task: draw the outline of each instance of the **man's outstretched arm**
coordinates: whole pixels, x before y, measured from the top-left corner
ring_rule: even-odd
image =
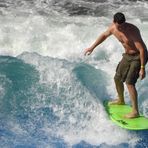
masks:
[[[100,44],[108,37],[112,34],[111,31],[111,27],[109,27],[105,32],[100,35],[97,39],[90,47],[85,49],[85,53],[83,54],[88,55],[86,54],[90,55],[95,48]]]

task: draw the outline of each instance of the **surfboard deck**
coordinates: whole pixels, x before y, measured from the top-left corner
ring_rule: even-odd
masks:
[[[125,118],[124,115],[130,112],[131,112],[132,109],[131,106],[127,105],[109,105],[107,100],[106,102],[105,100],[104,104],[105,110],[106,108],[107,113],[112,121],[119,126],[126,129],[133,130],[148,130],[148,118],[147,118],[142,115],[140,115],[140,116],[136,118],[130,119]]]

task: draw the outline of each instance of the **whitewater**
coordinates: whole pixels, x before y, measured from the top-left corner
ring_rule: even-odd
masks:
[[[81,0],[24,0],[1,0],[0,3],[0,148],[87,148],[128,148],[148,148],[148,131],[128,131],[117,126],[110,121],[103,106],[103,101],[113,99],[117,96],[113,80],[116,67],[121,58],[124,51],[122,46],[115,37],[111,36],[95,49],[93,53],[89,56],[84,56],[84,49],[90,46],[95,40],[112,22],[113,15],[117,12],[122,12],[125,14],[127,21],[134,24],[140,29],[142,37],[148,48],[148,2],[145,0]],[[148,76],[143,80],[138,80],[137,85],[139,101],[139,110],[144,116],[148,117]],[[130,104],[130,99],[127,91],[125,88],[125,99],[126,103]],[[146,73],[148,69],[146,65]]]

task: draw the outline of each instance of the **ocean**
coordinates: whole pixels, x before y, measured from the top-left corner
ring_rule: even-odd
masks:
[[[113,79],[116,67],[121,58],[124,51],[122,46],[115,37],[111,36],[98,46],[90,56],[84,56],[84,49],[90,46],[102,32],[106,30],[113,20],[113,15],[117,12],[121,12],[125,14],[127,22],[133,23],[140,29],[142,37],[148,47],[148,0],[52,0],[0,0],[0,148],[148,148],[148,131],[131,131],[123,129],[119,127],[110,121],[103,106],[103,101],[113,99],[117,97]],[[136,86],[138,91],[139,109],[144,116],[148,117],[148,76],[143,80],[138,80]],[[125,99],[126,103],[130,104],[130,97],[125,87]],[[146,65],[146,73],[148,69]]]

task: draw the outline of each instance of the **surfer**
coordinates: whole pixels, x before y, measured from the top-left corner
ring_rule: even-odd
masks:
[[[90,47],[85,49],[85,55],[90,55],[96,47],[100,44],[107,38],[112,35],[114,35],[124,47],[125,51],[122,56],[122,58],[118,65],[116,69],[116,73],[114,77],[115,84],[118,96],[118,98],[117,99],[110,102],[108,103],[113,104],[117,104],[121,105],[125,104],[124,97],[124,82],[125,82],[128,89],[128,90],[132,105],[132,111],[126,115],[124,116],[127,118],[134,118],[139,116],[137,95],[137,91],[135,85],[139,76],[141,80],[145,78],[146,73],[145,72],[145,66],[147,62],[148,58],[147,48],[143,40],[142,39],[139,29],[134,25],[130,23],[126,22],[126,20],[124,14],[120,12],[114,14],[113,21],[106,31],[101,34],[94,43]]]

